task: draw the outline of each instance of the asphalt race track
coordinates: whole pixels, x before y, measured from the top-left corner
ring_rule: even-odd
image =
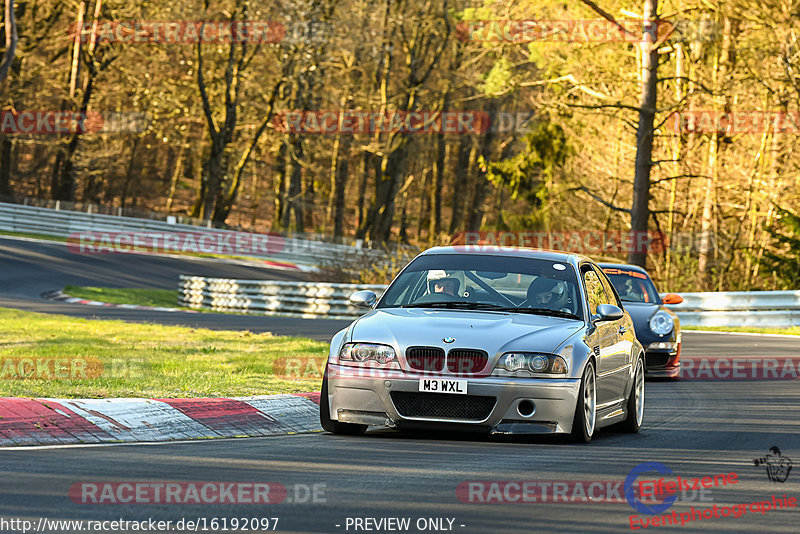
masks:
[[[80,255],[70,252],[65,244],[40,242],[0,236],[0,306],[38,312],[63,314],[75,317],[109,319],[220,329],[249,330],[253,332],[272,332],[278,335],[304,336],[327,341],[334,333],[345,326],[347,321],[321,320],[311,321],[297,318],[203,313],[163,312],[96,307],[52,301],[42,298],[43,293],[62,289],[68,285],[103,287],[168,289],[177,291],[180,275],[245,279],[303,280],[301,273],[207,260],[145,255],[108,254],[102,255]]]
[[[454,519],[454,532],[621,532],[629,530],[629,516],[635,512],[627,503],[460,503],[455,490],[464,481],[623,481],[633,467],[644,461],[660,462],[685,479],[736,472],[738,483],[709,490],[703,501],[675,502],[670,512],[770,500],[772,495],[798,496],[800,473],[792,472],[784,483],[770,482],[763,467],[756,467],[752,461],[777,444],[785,456],[800,458],[799,387],[793,382],[647,382],[645,426],[638,436],[601,432],[589,445],[580,446],[540,439],[492,440],[469,437],[407,435],[380,430],[359,438],[312,434],[267,438],[167,444],[3,451],[0,472],[0,516],[96,520],[133,519],[179,520],[185,518],[279,517],[278,530],[286,532],[354,532],[344,528],[348,517],[412,517],[445,517]],[[71,485],[89,481],[116,482],[180,481],[277,482],[287,487],[289,499],[304,498],[307,487],[323,484],[317,503],[285,503],[273,505],[119,504],[76,504],[67,496]],[[682,528],[689,532],[797,532],[798,508],[688,523]]]
[[[580,446],[544,438],[489,439],[479,436],[403,434],[391,431],[372,431],[359,438],[319,434],[179,443],[2,450],[0,454],[0,518],[47,519],[188,521],[241,518],[279,518],[277,532],[397,532],[364,519],[410,518],[410,532],[630,532],[630,516],[654,518],[633,510],[623,495],[614,502],[473,502],[456,488],[470,481],[578,482],[620,483],[641,462],[659,462],[672,471],[671,475],[643,474],[648,479],[700,478],[736,472],[737,482],[707,490],[704,495],[689,489],[665,514],[719,508],[783,497],[800,498],[800,470],[787,470],[791,460],[800,463],[800,386],[796,380],[728,381],[647,381],[645,423],[638,436],[600,431],[590,444]],[[292,333],[293,329],[322,339],[333,333],[341,322],[219,315],[133,313],[122,310],[99,310],[45,301],[36,295],[69,284],[173,288],[180,273],[253,278],[279,278],[287,273],[233,265],[167,258],[119,256],[75,257],[62,246],[1,239],[0,244],[0,306],[79,316],[176,323]],[[70,487],[83,482],[108,483],[189,482],[195,481],[277,483],[287,487],[287,501],[269,505],[233,504],[83,504],[70,498]],[[684,356],[800,357],[800,339],[687,332],[683,334]],[[798,532],[799,507],[762,513],[750,507],[744,515],[695,520],[680,526],[650,526],[646,532]],[[788,475],[783,482],[769,480],[765,466],[754,466],[754,459],[766,456],[775,445],[785,457],[776,472]],[[419,519],[445,518],[442,523],[428,523],[417,529]],[[316,503],[309,495],[316,484]]]

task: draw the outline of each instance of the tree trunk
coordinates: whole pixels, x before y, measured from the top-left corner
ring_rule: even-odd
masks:
[[[179,147],[178,157],[172,174],[168,196],[165,208],[167,212],[171,212],[177,187],[180,180],[180,177],[183,171],[183,162],[185,154],[184,143],[182,142]]]
[[[455,168],[453,174],[453,187],[451,197],[451,219],[449,229],[451,235],[455,234],[458,230],[462,219],[464,206],[463,197],[464,190],[471,171],[471,166],[473,159],[473,150],[472,141],[469,136],[462,136],[459,145]]]
[[[129,190],[133,177],[133,170],[138,146],[142,138],[138,135],[132,145],[126,172],[126,175],[123,188],[121,195],[120,206],[123,210],[126,206]]]
[[[362,154],[360,180],[358,189],[357,210],[357,229],[361,228],[364,226],[366,194],[369,172],[370,172],[370,161],[372,157],[370,153],[365,150]],[[359,236],[358,230],[355,237],[359,238],[363,238],[363,235]]]
[[[316,200],[316,189],[313,172],[303,169],[302,175],[304,179],[302,182],[302,191],[300,199],[303,206],[303,225],[306,231],[314,231],[315,227],[315,223],[314,219]]]
[[[484,203],[486,199],[488,186],[487,173],[488,169],[477,161],[478,156],[482,156],[484,161],[487,162],[491,159],[491,150],[494,134],[490,129],[481,136],[479,147],[474,156],[476,158],[472,163],[474,171],[474,185],[469,207],[469,216],[467,217],[465,231],[479,231],[482,225],[484,214]],[[493,117],[496,107],[492,102],[487,111]]]
[[[9,196],[13,193],[10,182],[11,177],[12,159],[12,141],[8,136],[0,135],[0,195]]]
[[[5,51],[2,62],[0,64],[0,84],[6,79],[8,72],[14,60],[18,41],[18,35],[14,9],[14,0],[5,0],[4,33],[5,31]]]
[[[200,210],[197,216],[205,221],[211,219],[218,194],[223,170],[223,157],[224,145],[216,139],[218,135],[212,141],[208,155],[202,166],[202,198],[200,202]]]
[[[639,109],[639,120],[637,130],[637,143],[633,192],[633,200],[631,210],[631,230],[634,236],[634,243],[639,242],[637,236],[645,235],[648,229],[650,186],[650,175],[652,163],[653,129],[657,98],[657,83],[658,51],[654,44],[657,36],[655,28],[657,18],[658,0],[644,0],[643,19],[651,30],[643,33],[641,45],[641,91]],[[646,268],[647,251],[634,245],[628,253],[628,262]]]
[[[80,74],[81,53],[83,44],[82,35],[84,24],[84,18],[86,10],[86,0],[82,0],[78,3],[77,10],[76,27],[75,38],[73,43],[71,64],[70,73],[69,100],[74,100]]]
[[[348,174],[348,159],[341,160],[337,167],[337,173],[334,192],[333,238],[335,242],[341,242],[343,237],[344,212],[345,208],[345,196]]]
[[[339,114],[337,132],[333,145],[329,175],[330,179],[330,190],[327,203],[325,222],[325,228],[328,229],[332,222],[337,201],[337,196],[340,189],[339,180],[343,176],[339,169],[340,165],[339,161],[346,162],[340,156],[341,152],[348,156],[349,138],[343,141],[341,130],[343,122],[343,114]],[[344,92],[339,103],[339,109],[343,110],[347,104],[349,92]]]
[[[57,158],[57,164],[54,170],[54,175],[55,181],[52,193],[53,199],[58,200],[75,201],[75,194],[76,182],[72,159],[77,149],[82,133],[77,131],[72,134],[69,142],[67,146],[59,151],[61,158]],[[84,91],[80,109],[80,113],[85,116],[88,109],[89,102],[93,93],[95,73],[89,73]]]
[[[436,142],[435,146],[436,152],[436,160],[432,171],[431,194],[430,201],[432,209],[431,210],[429,230],[429,240],[431,243],[438,238],[441,231],[442,188],[443,188],[446,153],[446,146],[444,135],[440,133],[436,135]]]
[[[417,218],[417,223],[416,234],[419,240],[421,240],[424,226],[429,226],[430,222],[431,203],[430,176],[432,171],[432,167],[427,167],[423,172],[423,182],[420,190],[418,202],[419,202],[419,214]],[[428,242],[431,243],[432,237],[428,231]]]
[[[275,159],[275,163],[273,169],[273,206],[272,227],[273,231],[279,229],[284,228],[283,221],[285,205],[286,147],[285,141],[281,143]]]
[[[718,176],[718,157],[720,132],[714,131],[710,137],[707,160],[707,169],[700,234],[701,241],[698,260],[699,290],[708,290],[711,283],[711,263],[709,259],[712,252],[716,250],[716,245],[712,230],[714,223],[714,209]],[[717,94],[725,80],[730,67],[734,60],[735,54],[732,35],[733,29],[731,18],[724,17],[722,43],[719,53],[715,57],[715,62],[712,72],[712,83],[714,102],[714,113],[718,112],[722,108],[725,112],[730,111],[728,101],[724,95],[721,97]]]
[[[283,225],[285,229],[299,233],[304,233],[303,201],[302,194],[302,167],[300,163],[303,157],[302,140],[295,135],[288,135],[287,140],[286,163],[286,172],[288,184],[288,190],[285,210],[283,214]],[[292,217],[294,220],[294,226],[292,226]]]
[[[684,142],[684,134],[678,126],[675,132],[672,155],[673,163],[673,179],[670,185],[670,195],[669,199],[666,238],[665,242],[668,246],[674,240],[675,207],[677,199],[678,177],[681,173]],[[676,63],[675,98],[677,104],[683,99],[685,83],[684,54],[684,45],[676,42],[675,49]],[[667,250],[665,254],[665,280],[669,288],[672,280],[672,254]]]

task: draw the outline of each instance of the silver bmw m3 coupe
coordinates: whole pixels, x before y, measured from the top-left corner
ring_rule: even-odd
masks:
[[[634,333],[632,321],[603,270],[587,257],[554,252],[474,246],[432,247],[408,263],[379,299],[370,290],[351,295],[351,303],[371,309],[333,337],[321,390],[320,415],[322,427],[330,433],[361,434],[371,425],[402,428],[472,429],[496,433],[567,434],[576,442],[589,442],[597,429],[616,423],[621,431],[639,432],[644,414],[644,352]]]

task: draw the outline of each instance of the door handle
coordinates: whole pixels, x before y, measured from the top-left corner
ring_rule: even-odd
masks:
[[[619,334],[623,334],[626,333],[628,328],[624,326],[621,326],[619,329]]]

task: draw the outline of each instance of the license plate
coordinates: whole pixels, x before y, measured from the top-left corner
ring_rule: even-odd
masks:
[[[425,392],[448,393],[461,394],[467,394],[467,380],[460,380],[433,378],[420,378],[419,385],[419,392]]]

